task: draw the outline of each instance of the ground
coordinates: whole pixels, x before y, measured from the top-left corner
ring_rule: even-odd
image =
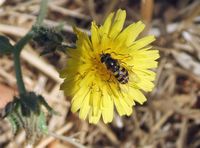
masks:
[[[126,25],[138,20],[142,20],[147,25],[144,35],[149,33],[155,35],[157,39],[153,44],[154,48],[159,50],[160,54],[158,70],[156,68],[157,77],[155,81],[155,88],[151,93],[145,94],[148,100],[144,105],[136,104],[133,115],[129,117],[120,117],[116,115],[113,122],[107,125],[100,123],[96,125],[92,125],[78,118],[76,114],[71,113],[70,108],[70,98],[65,97],[59,89],[59,85],[63,81],[59,78],[57,70],[63,67],[66,61],[65,54],[61,52],[40,56],[41,50],[35,43],[31,42],[25,48],[22,53],[21,58],[24,79],[27,89],[34,91],[43,95],[51,106],[61,113],[61,116],[53,116],[48,118],[48,125],[50,130],[65,136],[73,136],[80,141],[77,141],[85,146],[100,147],[155,148],[196,148],[200,147],[200,61],[200,2],[197,0],[171,0],[167,1],[161,0],[123,0],[119,1],[97,0],[52,0],[48,6],[48,14],[44,22],[48,26],[63,26],[63,32],[66,44],[75,42],[75,36],[72,30],[72,26],[75,25],[81,28],[87,33],[90,28],[90,22],[95,19],[98,24],[103,22],[104,18],[111,12],[120,8],[126,9],[127,13]],[[21,38],[30,29],[36,18],[39,8],[39,0],[16,0],[10,1],[0,0],[0,34],[7,36],[13,44]],[[4,108],[5,104],[11,100],[13,95],[18,95],[14,71],[12,56],[0,56],[0,108]],[[0,147],[20,147],[25,144],[25,134],[23,131],[13,137],[10,125],[7,121],[2,119],[0,122]],[[37,142],[36,147],[72,147],[69,143],[53,138],[45,137]]]

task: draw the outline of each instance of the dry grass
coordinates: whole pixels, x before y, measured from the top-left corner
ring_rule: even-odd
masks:
[[[88,32],[90,26],[90,22],[93,18],[100,24],[110,11],[122,8],[128,10],[126,26],[134,21],[141,19],[148,25],[145,33],[150,33],[157,36],[157,41],[153,44],[160,52],[159,67],[157,70],[156,86],[152,93],[146,94],[149,101],[142,106],[138,105],[135,108],[135,113],[130,117],[125,117],[119,118],[116,114],[114,120],[110,125],[105,125],[101,123],[97,125],[90,125],[85,121],[80,120],[76,115],[70,112],[70,101],[59,90],[59,85],[61,81],[56,71],[56,67],[62,67],[66,58],[63,54],[59,54],[42,57],[39,56],[39,50],[34,48],[33,44],[27,45],[21,55],[24,78],[28,90],[33,90],[41,94],[46,98],[50,105],[62,114],[61,116],[52,116],[48,121],[49,129],[60,135],[71,136],[79,140],[81,144],[92,147],[96,147],[155,148],[155,147],[162,148],[195,148],[200,147],[200,45],[200,0],[178,0],[169,2],[160,0],[156,1],[150,0],[132,1],[85,0],[84,1],[78,0],[52,0],[49,4],[49,9],[48,16],[44,23],[51,26],[59,25],[62,21],[64,24],[64,34],[66,34],[66,42],[71,41],[74,37],[71,26],[75,24]],[[13,44],[29,30],[35,19],[39,9],[39,0],[18,0],[8,1],[0,0],[0,33],[9,37]],[[12,57],[0,56],[0,86],[5,87],[14,94],[13,95],[17,94],[15,80]],[[25,133],[22,132],[13,137],[8,123],[3,119],[0,123],[0,147],[17,148],[25,144]],[[60,141],[52,137],[46,137],[39,142],[36,146],[38,148],[46,147],[50,148],[59,147],[73,147],[65,141]],[[2,97],[2,92],[0,96],[1,101],[7,101],[4,99],[10,99],[10,94]]]

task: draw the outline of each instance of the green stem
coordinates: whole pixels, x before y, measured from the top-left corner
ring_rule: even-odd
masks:
[[[14,53],[14,66],[16,75],[17,83],[20,95],[21,94],[22,94],[26,92],[25,86],[23,80],[21,69],[20,58],[20,54],[15,52]]]
[[[17,85],[19,90],[19,93],[22,94],[26,92],[25,85],[24,87],[24,82],[22,76],[21,67],[20,63],[19,56],[18,54],[14,54],[14,57],[15,71],[17,81]]]
[[[20,94],[26,93],[26,89],[24,84],[21,68],[20,59],[20,55],[21,51],[26,44],[32,39],[33,35],[33,34],[31,31],[29,32],[15,44],[14,49],[14,63],[15,71],[17,82],[17,84],[19,91]]]
[[[37,26],[41,25],[47,13],[47,5],[48,7],[47,3],[48,5],[48,0],[41,0],[40,6],[40,10],[39,15],[37,18],[37,20],[35,24],[35,25],[39,25]]]
[[[21,51],[27,43],[31,40],[33,36],[33,32],[31,31],[29,31],[26,35],[17,42],[14,47],[14,52],[20,55]]]
[[[26,89],[24,83],[21,69],[20,58],[20,54],[25,45],[32,39],[33,35],[33,31],[31,29],[27,34],[16,43],[14,47],[14,64],[16,76],[18,89],[19,89],[19,93],[21,94],[26,93]],[[47,10],[47,6],[48,0],[41,0],[40,6],[40,10],[39,15],[35,24],[36,25],[41,25],[46,15]]]

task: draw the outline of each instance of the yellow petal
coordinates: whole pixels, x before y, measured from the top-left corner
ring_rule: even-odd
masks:
[[[125,98],[115,98],[114,101],[116,108],[120,116],[125,115],[130,115],[132,112],[132,108],[127,104],[126,103],[123,99]]]
[[[107,123],[112,122],[113,118],[113,114],[114,110],[113,102],[112,101],[112,106],[111,106],[108,108],[104,108],[102,111],[102,115],[104,123]]]
[[[125,29],[123,31],[116,39],[116,40],[118,43],[122,43],[125,42],[125,44],[127,47],[131,45],[133,42],[143,30],[145,26],[140,20],[139,22],[135,23],[134,23],[130,25]]]
[[[140,81],[145,80],[153,81],[154,80],[156,75],[155,72],[148,70],[134,69],[135,74],[142,80]]]
[[[94,51],[96,49],[98,49],[98,46],[100,42],[100,35],[98,31],[98,27],[95,22],[92,22],[91,29],[91,39]]]
[[[94,89],[91,93],[90,105],[93,107],[97,107],[99,110],[100,108],[101,94],[100,89],[99,91],[95,90]]]
[[[106,34],[108,34],[111,26],[112,25],[112,21],[114,14],[115,13],[110,13],[108,17],[106,19],[103,25],[103,26],[100,27],[100,29],[101,35]]]
[[[143,90],[149,92],[150,90],[151,92],[154,87],[154,85],[151,81],[144,79],[138,83],[137,84],[138,87]]]
[[[134,69],[143,69],[156,68],[158,64],[158,63],[159,62],[150,60],[142,61],[143,60],[139,61],[134,62],[133,66],[134,64]]]
[[[76,34],[78,39],[76,43],[77,45],[77,49],[76,47],[77,52],[78,52],[82,55],[78,58],[84,58],[82,57],[88,58],[92,56],[92,52],[90,51],[93,51],[92,45],[90,40],[87,34],[79,30],[78,28],[74,27],[74,31]],[[85,52],[87,52],[87,54],[82,54]],[[88,52],[89,51],[91,52]]]
[[[113,117],[114,106],[113,101],[112,101],[110,96],[107,94],[107,90],[105,89],[104,89],[102,98],[101,103],[102,116],[103,118],[104,123],[108,123],[112,121]]]
[[[156,61],[155,60],[159,58],[159,55],[158,50],[145,50],[148,48],[143,48],[145,49],[137,50],[132,51],[131,56],[132,54],[132,58],[126,59],[124,59],[124,62],[128,65],[133,65],[134,69],[146,69],[153,68],[157,67],[158,62]]]
[[[134,95],[134,101],[138,102],[138,103],[142,104],[146,101],[146,97],[142,94],[140,90],[132,88],[130,89],[132,90],[130,90],[132,94],[133,97]]]
[[[125,115],[130,116],[132,113],[132,104],[126,104],[128,103],[124,100],[127,98],[123,98],[119,100],[121,101],[120,102],[123,107],[125,111]]]
[[[133,45],[132,45],[128,48],[130,51],[130,52],[134,52],[135,49],[136,50],[140,49],[146,46],[155,40],[155,37],[153,36],[148,36],[146,37],[145,37],[141,39],[134,42]],[[132,49],[133,51],[131,51]]]
[[[120,116],[124,115],[124,111],[125,112],[123,108],[120,103],[119,99],[117,98],[112,99],[114,100],[114,103],[117,111]]]
[[[79,116],[81,119],[85,120],[91,108],[89,104],[90,95],[90,91],[89,93],[85,98],[80,109]]]
[[[89,114],[89,123],[91,123],[96,124],[99,120],[101,116],[101,111],[99,110],[96,109],[98,108],[92,108],[92,110]],[[94,111],[96,114],[93,114]]]
[[[79,82],[79,87],[81,88],[82,87],[86,87],[90,88],[90,86],[91,86],[94,79],[94,75],[93,71],[89,71],[89,70],[85,72],[83,76],[82,74],[80,77],[81,80]]]
[[[72,104],[71,111],[74,112],[78,111],[81,107],[83,102],[87,96],[88,95],[90,94],[88,89],[86,92],[85,89],[80,89],[75,95],[72,100]]]
[[[127,105],[128,103],[131,107],[132,106],[134,102],[132,97],[129,96],[130,91],[129,87],[130,88],[129,86],[125,85],[120,85],[121,91],[122,97],[123,95],[124,101],[125,101]]]
[[[112,45],[111,44],[112,40],[111,42],[111,38],[109,38],[107,34],[103,34],[101,39],[101,43],[102,43],[104,44],[100,44],[100,48],[98,49],[100,49],[100,53],[105,50],[105,54],[106,52],[106,50],[110,48],[111,48]]]
[[[126,16],[126,11],[124,10],[119,9],[117,12],[112,25],[109,33],[109,37],[114,38],[120,33],[123,27]]]

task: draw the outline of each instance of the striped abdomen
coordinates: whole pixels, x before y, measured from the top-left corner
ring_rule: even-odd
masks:
[[[123,67],[119,67],[119,69],[113,73],[115,77],[121,84],[125,84],[128,83],[129,78],[128,73],[128,71]]]

